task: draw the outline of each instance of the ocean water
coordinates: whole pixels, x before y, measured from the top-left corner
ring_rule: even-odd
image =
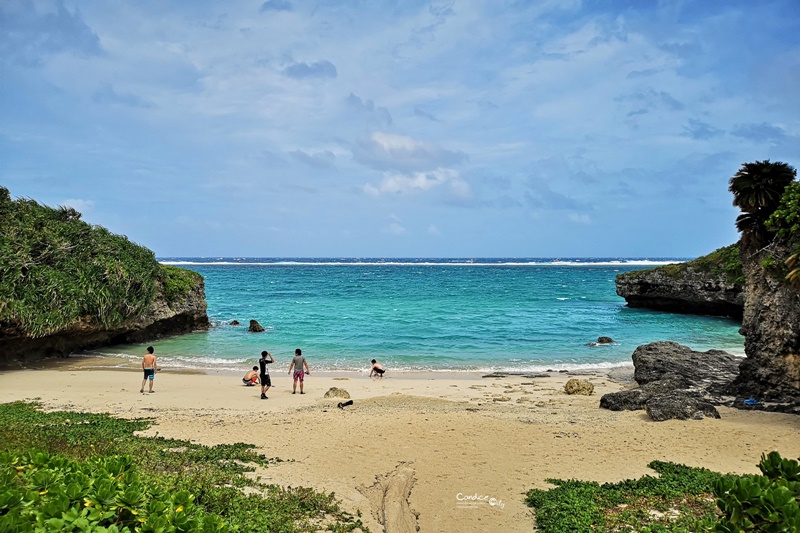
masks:
[[[743,355],[743,338],[738,333],[738,322],[723,318],[693,316],[627,308],[623,299],[615,294],[615,275],[675,260],[595,259],[247,259],[166,258],[161,261],[195,270],[204,276],[211,330],[154,341],[161,367],[246,371],[265,349],[274,354],[278,368],[288,367],[295,348],[302,348],[313,370],[367,370],[373,357],[393,371],[530,371],[610,367],[630,364],[632,351],[641,344],[669,339],[699,350],[717,348]],[[120,345],[93,352],[138,361],[143,354],[145,345]],[[248,333],[248,320],[255,319],[267,330],[263,333]],[[592,346],[600,335],[615,339],[614,345]],[[228,325],[236,319],[242,326]]]

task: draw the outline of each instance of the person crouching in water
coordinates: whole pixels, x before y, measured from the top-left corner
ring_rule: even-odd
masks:
[[[379,378],[382,378],[385,371],[384,367],[380,364],[374,359],[372,361],[371,359],[372,367],[369,377],[371,378],[374,375]]]
[[[274,363],[274,358],[268,351],[261,351],[261,359],[259,360],[260,374],[259,376],[261,385],[261,399],[268,399],[266,393],[271,386],[271,381],[267,367],[268,364]]]
[[[242,380],[245,386],[254,386],[259,383],[258,372],[258,366],[254,366],[251,370],[246,373]]]

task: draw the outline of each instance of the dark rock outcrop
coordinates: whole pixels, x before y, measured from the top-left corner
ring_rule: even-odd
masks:
[[[256,332],[256,333],[265,331],[258,321],[254,320],[250,320],[249,325],[248,331],[251,332]]]
[[[708,259],[712,254],[691,262],[674,265],[667,265],[653,269],[632,271],[616,275],[616,293],[625,299],[629,307],[646,308],[679,313],[722,316],[741,319],[744,312],[744,286],[740,276],[735,276],[721,268],[708,267]]]
[[[719,350],[710,350],[706,352],[698,352],[674,342],[657,342],[637,347],[632,356],[635,368],[634,379],[641,387],[604,395],[600,402],[600,407],[616,411],[646,409],[654,420],[665,420],[670,418],[687,419],[705,416],[720,417],[713,405],[731,404],[732,398],[724,397],[724,392],[736,376],[739,363],[741,359]]]
[[[156,295],[145,313],[138,317],[126,319],[119,325],[108,329],[97,322],[93,317],[85,317],[78,322],[64,329],[43,337],[33,338],[21,332],[12,324],[0,322],[0,366],[15,366],[49,357],[62,357],[77,352],[109,345],[150,341],[161,337],[205,329],[209,327],[203,280],[198,275],[196,284],[183,296],[177,301],[171,302],[165,297],[163,287],[157,286]]]
[[[640,385],[669,378],[680,385],[674,388],[686,389],[705,390],[719,394],[735,379],[742,359],[720,350],[709,350],[705,352],[698,352],[677,343],[664,340],[637,347],[632,356],[635,371],[634,380]]]
[[[597,340],[597,344],[613,344],[614,342],[615,341],[611,338],[606,336],[599,336]]]
[[[713,404],[699,399],[685,392],[678,391],[668,394],[655,396],[648,400],[645,406],[646,413],[655,421],[662,421],[672,419],[684,420],[695,419],[699,420],[705,417],[716,418],[720,418],[719,413]]]
[[[677,390],[685,390],[689,387],[687,382],[673,375],[660,380],[650,382],[645,384],[640,387],[621,391],[614,393],[607,393],[601,397],[600,407],[614,411],[631,410],[639,410],[644,409],[648,401],[654,397],[667,395]]]
[[[775,410],[800,413],[800,290],[788,284],[776,267],[764,265],[781,264],[790,251],[776,244],[767,249],[755,250],[746,247],[742,248],[742,260],[748,289],[744,317],[740,333],[745,336],[746,359],[741,363],[739,376],[729,390],[742,398],[756,398],[760,403],[771,402],[775,405],[765,407]]]
[[[229,324],[229,325],[236,326],[240,325],[240,322],[237,320],[232,320]]]

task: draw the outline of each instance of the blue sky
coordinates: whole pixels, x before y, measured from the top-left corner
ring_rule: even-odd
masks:
[[[795,0],[731,1],[371,1],[75,1],[4,0],[0,5],[0,181],[16,197],[30,197],[48,205],[74,205],[88,222],[102,225],[152,249],[160,256],[452,257],[697,256],[737,240],[727,181],[743,162],[770,158],[800,167],[800,3]]]

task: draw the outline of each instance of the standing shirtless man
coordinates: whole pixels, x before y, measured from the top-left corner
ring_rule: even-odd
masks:
[[[154,348],[151,346],[147,348],[147,354],[143,357],[142,364],[142,368],[144,372],[144,376],[141,388],[140,393],[144,392],[145,383],[149,380],[149,392],[153,394],[153,387],[154,377],[157,367],[157,361],[154,355]]]

